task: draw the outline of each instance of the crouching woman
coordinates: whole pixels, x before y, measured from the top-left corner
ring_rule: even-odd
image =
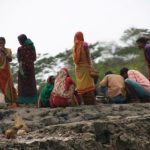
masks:
[[[41,107],[50,107],[50,105],[49,101],[51,93],[54,87],[54,85],[55,77],[53,76],[49,76],[46,83],[42,89],[38,100],[38,108]]]
[[[62,68],[58,73],[55,79],[54,88],[51,94],[50,99],[50,106],[54,108],[57,107],[65,107],[75,105],[79,105],[80,103],[78,96],[75,96],[75,84],[69,74],[67,69],[66,68]]]

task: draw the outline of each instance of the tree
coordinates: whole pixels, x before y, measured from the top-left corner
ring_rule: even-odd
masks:
[[[127,44],[131,46],[135,45],[135,43],[137,39],[138,38],[142,36],[150,36],[150,30],[146,29],[136,28],[132,27],[134,28],[130,28],[124,31],[123,35],[120,40]]]

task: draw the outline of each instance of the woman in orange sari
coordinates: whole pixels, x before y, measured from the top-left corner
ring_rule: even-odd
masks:
[[[11,49],[5,48],[5,44],[6,42],[4,37],[0,37],[0,89],[4,95],[5,97],[6,102],[9,103],[10,103],[10,107],[14,107],[18,106],[16,104],[16,91],[14,87],[12,77],[10,71],[10,67],[9,62],[13,61],[12,60],[11,53]]]
[[[78,32],[75,34],[74,41],[73,58],[75,65],[75,72],[77,84],[77,89],[81,99],[84,103],[84,104],[88,105],[95,104],[95,93],[94,95],[95,88],[94,81],[90,74],[91,70],[92,70],[92,66],[90,56],[89,48],[87,43],[85,42],[84,41],[83,33],[82,32]]]

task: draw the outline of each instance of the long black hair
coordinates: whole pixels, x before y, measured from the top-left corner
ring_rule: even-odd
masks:
[[[6,41],[4,37],[0,37],[0,41],[4,42],[5,45]]]
[[[147,43],[149,40],[143,37],[141,37],[137,39],[136,42],[136,43],[140,43],[147,44]]]

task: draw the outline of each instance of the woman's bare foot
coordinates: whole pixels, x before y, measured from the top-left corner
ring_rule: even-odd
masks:
[[[9,105],[8,104],[8,108],[17,108],[17,106],[18,108],[17,103],[13,103]]]

